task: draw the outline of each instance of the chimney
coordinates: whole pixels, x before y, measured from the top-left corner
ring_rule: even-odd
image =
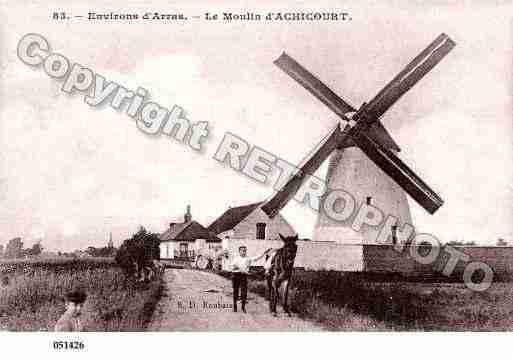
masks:
[[[371,205],[372,199],[372,197],[371,196],[367,196],[366,199],[366,203],[367,205]]]
[[[392,243],[394,246],[397,242],[397,227],[398,229],[397,225],[393,225],[391,228],[392,236]]]
[[[184,223],[187,223],[191,221],[192,219],[191,210],[191,206],[189,205],[187,205],[187,209],[185,214],[184,217]]]

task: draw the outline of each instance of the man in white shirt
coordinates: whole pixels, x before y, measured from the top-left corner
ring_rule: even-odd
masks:
[[[237,301],[239,297],[239,289],[240,291],[240,297],[242,306],[242,310],[245,314],[246,310],[245,307],[247,299],[247,277],[249,273],[249,269],[253,262],[257,261],[265,256],[272,249],[267,249],[264,253],[258,256],[252,257],[247,257],[247,246],[239,246],[239,255],[234,257],[231,262],[232,279],[233,291],[233,308],[234,312],[237,312]]]

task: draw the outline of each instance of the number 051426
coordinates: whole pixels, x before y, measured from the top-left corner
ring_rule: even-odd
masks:
[[[81,350],[85,347],[83,342],[79,341],[53,341],[53,348],[57,350]]]

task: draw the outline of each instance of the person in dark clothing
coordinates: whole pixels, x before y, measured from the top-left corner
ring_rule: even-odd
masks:
[[[232,275],[233,297],[233,306],[234,312],[237,312],[237,300],[240,299],[242,307],[242,310],[245,314],[246,310],[245,307],[247,300],[247,274],[238,272],[234,272]]]
[[[64,314],[60,317],[55,326],[53,331],[66,332],[72,332],[83,331],[83,327],[81,323],[80,318],[82,312],[82,308],[87,298],[87,294],[80,290],[76,290],[67,293],[65,299],[66,310]]]

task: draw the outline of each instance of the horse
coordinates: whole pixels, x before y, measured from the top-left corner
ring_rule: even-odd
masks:
[[[149,280],[150,281],[163,275],[165,270],[165,265],[158,260],[153,259],[145,264],[144,268],[145,276],[145,280]]]
[[[145,262],[139,267],[139,263],[135,263],[135,272],[137,273],[136,278],[137,276],[139,282],[148,282],[163,275],[165,271],[165,265],[158,260],[150,260]]]
[[[165,264],[161,262],[158,260],[153,260],[153,269],[156,276],[161,276],[164,274],[165,270]]]
[[[280,234],[280,237],[284,243],[283,247],[277,249],[269,260],[270,260],[270,266],[266,271],[266,275],[269,294],[269,304],[270,312],[276,317],[276,309],[279,296],[279,290],[282,285],[284,288],[282,306],[285,312],[290,316],[291,316],[288,306],[288,292],[297,250],[297,246],[296,242],[298,239],[298,235],[285,237]]]

